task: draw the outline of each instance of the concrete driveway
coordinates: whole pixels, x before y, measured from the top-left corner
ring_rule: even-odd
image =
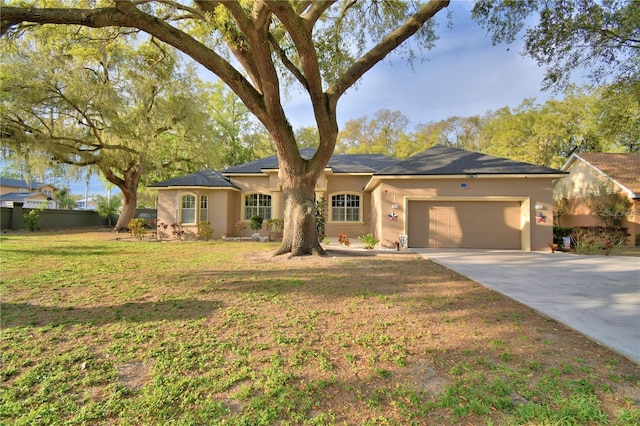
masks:
[[[424,249],[412,248],[415,252],[532,308],[539,312],[564,324],[640,364],[640,258],[616,256],[582,256],[565,253],[456,249]]]

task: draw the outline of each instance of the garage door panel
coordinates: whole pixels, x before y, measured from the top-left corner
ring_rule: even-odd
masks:
[[[438,205],[429,207],[429,247],[453,248],[462,247],[463,241],[463,232],[459,218],[457,209],[453,206]]]
[[[519,249],[521,245],[521,209],[520,202],[468,201],[458,202],[409,202],[409,244],[413,247],[458,248],[480,248]]]

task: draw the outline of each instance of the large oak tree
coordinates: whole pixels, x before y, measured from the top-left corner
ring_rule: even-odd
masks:
[[[411,37],[423,47],[431,47],[434,37],[429,20],[448,5],[449,1],[433,1],[423,4],[411,2],[305,1],[198,1],[190,2],[168,1],[128,1],[102,2],[103,7],[72,8],[2,7],[2,33],[12,32],[16,34],[28,27],[27,23],[78,25],[89,27],[121,27],[137,29],[180,50],[212,72],[231,88],[266,128],[274,141],[279,160],[285,210],[285,229],[282,246],[277,252],[297,255],[321,252],[315,225],[314,198],[315,183],[333,153],[338,132],[336,109],[339,98],[370,69]],[[300,155],[294,132],[283,109],[283,91],[294,81],[306,91],[312,104],[319,135],[318,149],[311,159],[305,160]]]
[[[100,170],[104,177],[122,191],[124,202],[115,229],[124,230],[135,213],[139,186],[148,170],[160,171],[177,170],[188,173],[208,141],[210,113],[205,108],[210,91],[202,87],[194,72],[182,67],[177,55],[148,41],[124,40],[118,31],[102,30],[95,34],[74,31],[69,27],[37,28],[26,36],[3,45],[5,63],[0,76],[3,95],[0,110],[0,123],[3,135],[2,145],[11,149],[28,150],[46,155],[56,162],[84,167],[93,166]],[[199,169],[203,163],[194,165]]]

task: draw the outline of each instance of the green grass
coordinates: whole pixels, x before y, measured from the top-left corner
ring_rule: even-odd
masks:
[[[269,243],[181,242],[163,243],[116,241],[112,234],[43,233],[14,234],[1,238],[0,424],[135,424],[224,425],[435,424],[598,424],[637,425],[640,418],[640,376],[638,366],[536,314],[437,265],[411,255],[363,256],[271,260],[267,254],[277,246]]]

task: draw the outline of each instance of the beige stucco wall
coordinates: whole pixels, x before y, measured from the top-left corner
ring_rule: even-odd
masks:
[[[229,226],[227,219],[232,211],[232,208],[229,201],[232,191],[220,189],[190,188],[178,189],[159,189],[157,206],[158,216],[158,223],[164,223],[170,225],[179,221],[177,209],[178,197],[188,193],[196,195],[198,202],[200,195],[207,195],[208,201],[207,218],[199,218],[199,204],[196,208],[196,222],[205,220],[210,222],[213,229],[213,238],[221,238],[223,234],[230,234]],[[183,223],[183,230],[187,232],[189,237],[195,237],[197,234],[197,224],[189,225]]]
[[[517,201],[521,203],[522,212],[521,225],[521,235],[522,249],[539,251],[548,249],[548,243],[552,242],[553,224],[551,186],[552,180],[548,178],[527,177],[481,178],[452,178],[436,179],[422,178],[384,179],[375,189],[379,197],[379,203],[376,207],[381,213],[372,229],[379,233],[378,237],[383,245],[392,247],[399,234],[407,234],[407,208],[410,200],[423,200],[438,201],[442,200],[457,201]],[[538,212],[535,207],[537,205],[543,206],[541,211],[546,218],[545,222],[537,223],[535,216]],[[393,210],[398,216],[397,221],[390,220],[387,215]],[[394,204],[399,207],[392,210]]]
[[[364,189],[370,179],[370,176],[352,175],[334,175],[330,174],[326,176],[326,191],[323,196],[327,201],[327,221],[325,229],[326,236],[330,238],[336,238],[340,232],[347,235],[350,240],[356,241],[358,237],[366,234],[372,231],[372,213],[371,194],[364,192]],[[362,216],[360,222],[334,222],[331,218],[331,197],[336,194],[344,193],[357,194],[361,196],[361,204]]]
[[[569,200],[569,210],[568,214],[561,216],[558,221],[558,225],[565,227],[586,226],[596,226],[601,225],[592,214],[590,209],[585,202],[585,198],[590,192],[598,180],[602,181],[606,177],[592,167],[581,161],[574,161],[568,167],[566,171],[570,172],[569,176],[558,180],[553,187],[553,191],[557,196],[566,195]],[[623,226],[629,228],[630,239],[627,245],[636,245],[638,241],[638,235],[640,232],[640,200],[635,200],[631,199],[632,205],[632,215],[624,221]],[[630,196],[629,192],[617,187],[620,189],[620,193],[626,196]]]

